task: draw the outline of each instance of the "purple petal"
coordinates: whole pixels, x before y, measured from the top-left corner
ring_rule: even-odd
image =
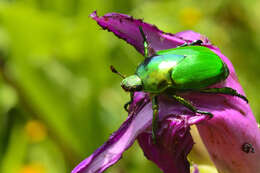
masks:
[[[193,142],[191,135],[189,131],[190,129],[187,123],[187,117],[183,116],[178,118],[174,117],[170,117],[160,123],[162,127],[158,129],[158,137],[156,145],[153,142],[151,133],[147,132],[140,134],[138,138],[139,144],[143,150],[146,157],[154,162],[162,169],[164,173],[189,173],[190,171],[189,163],[187,159],[188,154],[192,148]]]
[[[260,159],[260,152],[255,152],[260,150],[260,135],[258,126],[254,116],[253,115],[250,106],[242,99],[230,96],[213,95],[205,94],[198,96],[193,94],[188,97],[193,103],[197,103],[197,107],[210,112],[214,114],[214,118],[209,121],[205,121],[197,125],[201,136],[216,166],[220,172],[231,173],[235,172],[238,173],[245,173],[260,172],[260,167],[259,163]],[[233,66],[227,57],[222,54],[219,49],[211,45],[207,45],[210,49],[220,56],[229,68],[230,74],[226,81],[220,84],[216,85],[216,87],[222,87],[226,86],[237,90],[238,93],[245,95],[243,90],[238,80]],[[188,33],[184,32],[176,34],[180,37],[184,37],[184,39],[195,40],[199,39],[199,34],[189,31]],[[244,144],[249,143],[253,146],[255,153],[247,153],[242,150]]]
[[[131,16],[130,16],[123,14],[113,13],[109,13],[103,16],[99,17],[96,12],[94,12],[89,16],[92,18],[99,24],[102,28],[112,32],[117,36],[122,39],[126,41],[130,44],[134,46],[137,50],[143,54],[143,39],[141,35],[138,26],[142,26],[144,32],[151,47],[156,51],[163,49],[165,49],[175,47],[184,43],[185,43],[185,41],[177,36],[172,35],[174,34],[165,33],[159,30],[156,26],[146,23],[139,19],[135,19]]]
[[[182,39],[185,40],[189,41],[190,42],[197,40],[202,40],[205,45],[211,45],[211,44],[207,37],[196,32],[189,30],[187,31],[179,32],[174,35],[177,36]]]
[[[245,173],[260,172],[260,132],[256,121],[249,104],[246,104],[243,100],[231,97],[230,99],[226,99],[219,103],[225,107],[225,110],[222,112],[216,112],[215,115],[216,118],[211,121],[204,122],[198,125],[198,129],[203,140],[218,170],[225,170],[225,172],[230,173],[236,172],[237,173]],[[226,82],[226,86],[229,86],[238,91],[239,93],[244,94],[243,90],[239,83],[237,78],[233,67],[229,60],[217,50],[214,51],[225,61],[229,68],[231,72],[229,77]],[[251,144],[256,152],[253,153],[247,153],[241,149],[245,143]]]
[[[213,119],[209,121],[205,121],[202,123],[197,125],[201,136],[210,154],[213,161],[220,172],[231,173],[235,172],[238,173],[245,173],[260,172],[260,152],[256,151],[260,151],[260,132],[256,121],[249,104],[245,103],[245,101],[241,99],[235,97],[229,96],[225,96],[225,98],[221,100],[218,100],[218,104],[222,107],[223,110],[211,111],[214,115]],[[221,57],[223,61],[227,64],[230,74],[226,81],[221,85],[230,87],[234,89],[239,93],[245,95],[245,94],[238,80],[233,66],[229,59],[222,54],[219,49],[212,45],[208,45],[209,48]],[[247,153],[242,150],[244,144],[251,144],[255,151],[254,153]],[[190,40],[197,40],[197,36],[194,37],[190,35]]]
[[[113,133],[109,140],[98,149],[90,156],[84,160],[72,170],[72,173],[77,173],[102,172],[120,159],[122,155],[122,153],[132,145],[138,134],[139,134],[151,124],[151,117],[146,115],[151,113],[150,104],[146,105],[148,101],[146,98],[144,93],[136,93],[135,96],[134,103],[139,106],[136,106],[136,111],[131,115],[127,119],[115,133]],[[138,116],[134,115],[137,111],[140,115]]]

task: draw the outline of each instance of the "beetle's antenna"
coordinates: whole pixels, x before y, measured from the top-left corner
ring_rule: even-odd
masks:
[[[143,39],[144,51],[144,55],[146,58],[150,55],[147,54],[149,53],[148,50],[149,52],[148,48],[149,50],[148,45],[149,47],[146,37],[142,28],[142,26],[139,26],[139,29]]]
[[[117,71],[113,65],[110,65],[110,68],[113,73],[117,74],[124,79],[125,77],[125,76],[121,74],[121,73]]]

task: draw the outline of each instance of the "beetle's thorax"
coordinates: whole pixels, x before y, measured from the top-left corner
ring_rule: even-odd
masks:
[[[158,55],[160,56],[155,56],[148,58],[145,59],[138,67],[136,71],[136,73],[142,81],[143,89],[143,91],[153,93],[160,93],[162,92],[170,86],[172,86],[171,73],[172,69],[185,57],[181,55]]]

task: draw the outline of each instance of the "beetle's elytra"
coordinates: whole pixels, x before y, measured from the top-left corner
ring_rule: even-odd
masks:
[[[196,90],[207,87],[226,79],[229,73],[228,68],[216,54],[209,49],[205,47],[199,46],[186,46],[167,50],[159,51],[158,50],[157,55],[145,59],[138,67],[136,71],[136,75],[141,79],[143,88],[142,89],[143,91],[153,93],[162,93],[165,89],[180,90]]]

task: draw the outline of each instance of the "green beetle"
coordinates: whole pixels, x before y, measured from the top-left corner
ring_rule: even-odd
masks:
[[[141,26],[139,28],[143,39],[145,60],[137,67],[135,74],[123,79],[121,85],[124,90],[131,92],[131,101],[126,104],[125,109],[131,103],[133,92],[138,91],[142,91],[150,93],[152,100],[153,115],[152,130],[152,136],[155,142],[158,116],[158,108],[157,97],[161,94],[165,94],[172,97],[193,112],[208,115],[211,117],[214,116],[209,112],[199,110],[188,101],[180,96],[176,95],[177,92],[195,91],[196,92],[208,93],[225,94],[239,97],[248,102],[247,98],[244,96],[239,94],[236,90],[227,87],[221,88],[207,88],[226,79],[229,75],[229,71],[226,65],[217,54],[216,54],[208,48],[201,45],[203,41],[198,40],[188,45],[186,44],[179,46],[180,47],[165,50],[161,50],[154,53],[150,53],[149,47],[144,33]],[[113,68],[112,71],[123,76]],[[149,54],[153,54],[150,57]]]

